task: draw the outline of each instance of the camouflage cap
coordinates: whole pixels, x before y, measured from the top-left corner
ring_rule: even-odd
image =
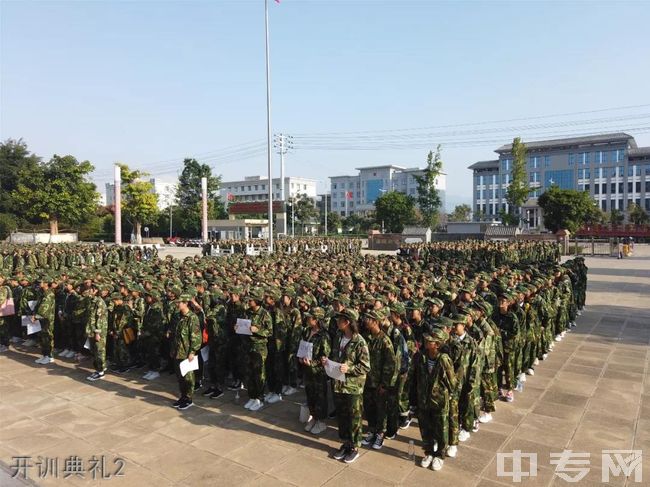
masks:
[[[316,318],[317,320],[321,320],[325,318],[325,311],[321,307],[317,307],[313,308],[304,314],[305,318],[310,317]]]
[[[391,312],[397,314],[395,315],[402,316],[402,317],[406,315],[406,308],[403,303],[399,302],[395,302],[390,305],[389,308]]]
[[[469,320],[468,316],[467,314],[463,314],[457,313],[452,316],[452,319],[455,324],[468,324]]]
[[[192,300],[192,296],[190,294],[186,293],[182,293],[173,303],[188,302]]]
[[[423,334],[423,340],[427,342],[443,343],[449,340],[449,336],[448,332],[441,328],[435,328],[427,333]]]
[[[359,315],[356,310],[352,309],[347,309],[346,307],[346,309],[336,315],[337,318],[344,318],[348,320],[353,322],[357,322],[359,318]]]
[[[248,291],[247,299],[252,300],[259,301],[259,302],[263,301],[265,293],[261,289],[257,288],[253,288]]]
[[[444,303],[441,299],[434,297],[428,297],[424,299],[424,303],[431,306],[435,305],[441,308],[444,307]]]
[[[381,321],[383,320],[383,316],[376,310],[368,310],[370,311],[366,311],[363,315],[364,319],[368,319],[372,320]]]

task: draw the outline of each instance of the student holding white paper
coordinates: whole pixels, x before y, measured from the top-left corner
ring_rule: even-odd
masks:
[[[311,357],[297,358],[303,369],[306,397],[311,417],[304,429],[314,434],[319,434],[325,431],[327,427],[325,423],[328,411],[327,395],[328,379],[320,359],[329,356],[331,350],[329,336],[324,322],[325,314],[323,308],[317,307],[304,314],[306,326],[301,339],[311,345]]]
[[[52,355],[52,351],[54,343],[55,298],[54,291],[50,288],[53,280],[50,276],[43,276],[40,281],[40,287],[42,295],[35,308],[35,313],[31,318],[33,323],[40,320],[41,329],[39,337],[41,346],[42,358],[34,360],[38,364],[45,365],[54,362]]]
[[[202,339],[199,320],[196,314],[190,310],[188,303],[193,298],[188,294],[181,294],[175,303],[180,315],[172,337],[171,350],[171,357],[174,361],[175,369],[178,381],[180,392],[180,398],[171,405],[180,410],[186,410],[193,405],[194,379],[194,373],[190,372],[183,374],[180,368],[180,363],[187,359],[190,362],[199,360],[196,356],[201,346]]]
[[[339,436],[343,443],[339,449],[332,457],[350,464],[359,457],[358,449],[361,445],[362,423],[362,397],[367,374],[370,369],[369,353],[368,346],[358,330],[358,313],[352,309],[346,309],[337,315],[337,325],[338,331],[335,336],[330,357],[332,361],[340,363],[340,372],[345,374],[345,381],[334,380],[334,400],[336,407],[339,431]],[[328,359],[322,358],[323,366]]]

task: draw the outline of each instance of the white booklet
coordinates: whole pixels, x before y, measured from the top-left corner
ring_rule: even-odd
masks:
[[[90,338],[87,338],[85,342],[84,347],[85,348],[89,350],[91,349],[91,345]]]
[[[341,382],[345,382],[345,374],[340,371],[340,366],[343,364],[336,362],[332,361],[328,359],[326,362],[324,367],[327,375],[332,378]]]
[[[25,327],[26,327],[33,324],[31,320],[31,316],[23,315],[21,318],[21,325]]]
[[[251,320],[238,318],[235,326],[235,330],[236,334],[247,335],[252,335],[251,328]]]
[[[313,343],[308,342],[304,340],[300,340],[299,347],[297,353],[297,358],[305,358],[311,361],[313,353]]]
[[[30,319],[30,321],[27,325],[26,330],[26,334],[29,335],[39,332],[42,330],[41,322],[37,320],[33,323],[32,324]]]
[[[184,377],[187,373],[191,371],[198,370],[199,366],[199,361],[197,357],[194,357],[194,358],[191,362],[187,359],[183,360],[179,365],[181,374]]]

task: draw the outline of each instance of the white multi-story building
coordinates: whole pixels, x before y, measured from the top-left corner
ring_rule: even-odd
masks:
[[[417,198],[417,182],[414,176],[423,174],[423,169],[415,168],[406,168],[394,165],[382,165],[359,168],[355,169],[360,173],[354,176],[338,176],[330,177],[331,186],[331,204],[330,211],[335,212],[345,217],[353,214],[366,215],[375,209],[374,202],[382,193],[390,191],[397,191]],[[442,201],[442,208],[445,208],[446,174],[441,173],[435,181],[435,185],[440,194]]]
[[[149,181],[153,186],[152,193],[158,195],[158,200],[157,204],[159,209],[161,210],[168,207],[170,203],[175,200],[176,185],[175,183],[165,182],[155,178],[150,178]],[[114,183],[106,183],[105,203],[106,206],[110,206],[114,205],[115,199],[115,188]]]
[[[268,201],[268,179],[264,179],[260,176],[247,176],[243,180],[222,182],[219,194],[222,201],[226,202],[230,201],[245,202]],[[317,197],[317,180],[299,177],[285,177],[284,189],[285,199],[302,195],[306,195],[315,201]],[[272,181],[273,200],[281,201],[281,178],[274,178]]]

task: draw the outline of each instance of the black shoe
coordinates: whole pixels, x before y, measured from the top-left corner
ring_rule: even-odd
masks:
[[[388,439],[391,440],[396,438],[396,432],[394,432],[390,434],[387,432],[385,435],[384,439]]]
[[[210,399],[217,399],[223,396],[224,394],[225,393],[221,390],[217,388],[215,388],[214,392],[210,395]]]
[[[359,456],[359,452],[356,448],[354,449],[350,449],[346,455],[345,454],[344,461],[345,463],[350,464],[354,462]]]
[[[178,409],[181,410],[185,410],[193,406],[193,402],[191,399],[187,398],[185,398],[185,400],[179,405]]]
[[[337,460],[341,460],[345,458],[350,448],[348,445],[344,444],[333,454],[333,458]]]
[[[214,387],[209,387],[209,388],[205,390],[202,394],[204,396],[209,396],[213,394],[217,389]]]
[[[241,390],[242,383],[240,382],[242,381],[234,381],[229,387],[228,385],[228,390],[235,391]]]
[[[195,383],[194,387],[194,391],[198,391],[202,386],[202,382],[200,381],[199,381]]]
[[[131,367],[135,369],[140,369],[144,367],[146,365],[145,362],[138,362]]]
[[[328,414],[328,419],[336,419],[337,417],[337,412],[335,409],[334,411]]]
[[[399,428],[402,429],[406,429],[410,426],[412,419],[406,416],[405,416],[401,418]]]
[[[179,398],[179,399],[172,403],[172,407],[177,408],[179,408],[182,403],[184,402],[184,398]]]

